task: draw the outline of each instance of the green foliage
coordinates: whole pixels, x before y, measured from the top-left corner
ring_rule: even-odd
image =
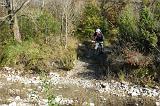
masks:
[[[121,70],[118,74],[119,79],[122,81],[126,80],[125,79],[125,73]]]
[[[99,7],[92,4],[88,4],[85,8],[82,20],[81,20],[79,25],[78,28],[78,32],[77,30],[78,34],[79,34],[84,38],[89,38],[94,34],[95,30],[95,29],[99,28],[103,30],[102,31],[104,34],[104,36],[107,32],[108,27],[107,23],[103,18],[101,14],[101,12],[99,8],[97,8]]]
[[[59,64],[59,68],[66,70],[70,70],[74,67],[76,58],[77,58],[77,54],[76,50],[77,48],[76,43],[77,41],[75,39],[71,38],[70,39],[68,43],[68,48],[66,49],[60,47],[56,54],[57,54],[57,56],[56,60],[57,60]]]
[[[120,34],[123,39],[127,40],[131,38],[137,38],[138,32],[137,20],[134,12],[133,7],[132,5],[127,5],[124,9],[120,15],[118,20],[119,26]]]
[[[44,91],[45,94],[47,98],[48,102],[48,106],[60,106],[55,102],[55,98],[53,90],[50,82],[48,82],[48,79],[46,75],[42,75],[42,79],[43,83],[42,84]]]
[[[155,17],[156,17],[159,22],[160,20],[160,13],[159,15],[160,11],[160,1],[156,1],[156,6],[154,11],[155,15]]]
[[[150,8],[145,6],[142,10],[140,14],[140,25],[142,29],[147,29],[145,30],[153,31],[155,28],[155,21],[153,13],[152,14]]]
[[[9,27],[5,24],[3,27],[2,26],[0,31],[1,39],[2,41],[6,40],[6,45],[0,48],[1,53],[0,58],[0,62],[1,66],[8,66],[15,67],[20,70],[23,71],[25,70],[26,72],[31,70],[31,71],[39,73],[39,72],[46,71],[46,72],[52,70],[56,68],[62,68],[68,70],[72,69],[74,65],[74,62],[76,58],[76,40],[70,41],[73,39],[68,40],[69,44],[67,49],[64,49],[60,44],[59,39],[58,41],[56,40],[60,38],[52,35],[56,35],[59,31],[60,29],[59,24],[54,17],[49,12],[45,11],[42,11],[38,13],[40,14],[33,14],[33,16],[29,16],[28,14],[19,16],[18,18],[19,20],[20,32],[22,36],[23,40],[24,41],[20,44],[13,41],[10,42],[6,36],[7,35],[8,36]],[[56,62],[54,61],[58,61],[57,65],[52,65],[52,62]],[[33,13],[37,11],[32,11]]]
[[[151,8],[149,8],[145,6],[142,10],[140,14],[140,24],[139,24],[141,32],[142,38],[146,39],[148,42],[149,40],[149,42],[152,46],[156,46],[156,45],[158,41],[158,39],[155,32],[156,28],[156,21],[153,14],[150,9]]]
[[[132,5],[127,5],[123,11],[122,12],[120,16],[118,22],[119,20],[119,26],[120,36],[122,39],[131,42],[129,41],[134,41],[134,43],[139,44],[135,46],[139,48],[137,49],[144,49],[142,50],[146,51],[151,49],[151,46],[156,46],[158,41],[158,38],[156,34],[157,24],[156,25],[157,21],[155,19],[154,15],[151,11],[149,7],[144,6],[140,12],[140,18],[136,17],[136,15],[134,11],[134,9]]]
[[[59,26],[60,26],[58,21],[56,21],[56,19],[49,13],[45,11],[42,11],[44,12],[40,12],[42,13],[38,15],[37,14],[33,14],[36,16],[31,16],[23,15],[20,17],[19,18],[20,32],[22,35],[23,40],[33,38],[38,35],[38,36],[42,35],[46,35],[44,36],[54,34],[59,32],[60,28]]]
[[[142,0],[142,1],[144,5],[147,5],[151,2],[148,0]]]
[[[31,41],[25,41],[21,44],[20,44],[13,42],[9,43],[5,46],[3,51],[3,55],[1,55],[1,65],[4,66],[15,66],[15,67],[19,65],[23,65],[25,69],[31,69],[35,70],[35,71],[43,70],[47,67],[44,67],[45,62],[40,63],[40,61],[45,59],[47,55],[43,55],[45,54],[45,52],[41,50],[39,45],[34,42],[35,41],[29,40]],[[34,68],[36,67],[37,69],[37,70]]]
[[[64,55],[60,57],[60,59],[59,64],[60,62],[59,67],[65,70],[71,70],[73,68],[74,64],[74,62],[76,57],[75,53],[76,55],[75,51],[74,53],[72,52],[68,52],[68,55]]]
[[[156,28],[157,32],[159,32],[160,34],[160,1],[157,1],[156,4],[156,6],[154,10],[154,14],[156,21]]]
[[[155,32],[151,33],[149,31],[141,29],[142,36],[148,41],[149,41],[149,42],[152,46],[156,46],[158,41],[158,37],[156,36]]]
[[[0,44],[2,44],[2,45],[8,41],[13,39],[13,37],[11,37],[10,28],[8,24],[9,23],[5,23],[1,26],[0,27]]]
[[[139,84],[143,85],[147,86],[146,85],[150,87],[154,87],[155,85],[154,81],[153,80],[153,76],[154,72],[151,70],[147,68],[140,68],[133,71],[133,72],[135,80],[135,82]]]
[[[61,46],[60,47],[60,42],[56,42],[55,40],[52,42],[50,42],[54,45],[50,46],[50,44],[44,44],[44,42],[42,41],[35,41],[35,39],[26,40],[20,44],[19,43],[11,42],[6,45],[2,51],[2,55],[0,57],[1,60],[0,63],[2,66],[8,66],[15,67],[22,71],[24,71],[25,69],[26,72],[31,70],[31,71],[39,73],[43,72],[47,72],[56,68],[62,68],[66,70],[68,70],[72,69],[74,65],[74,61],[76,60],[76,48],[75,44],[77,41],[70,38],[69,42],[68,47],[69,48],[65,49]],[[53,65],[53,62],[56,62],[57,60],[57,65]],[[55,37],[54,39],[56,39]],[[19,69],[20,68],[22,69]]]
[[[35,36],[36,32],[35,33],[36,30],[35,23],[31,21],[33,20],[26,16],[22,16],[18,18],[19,20],[20,32],[22,36],[23,41],[24,40],[26,39],[33,38]]]
[[[52,34],[59,31],[60,29],[59,24],[51,14],[44,11],[38,18],[37,16],[37,23],[38,27],[42,33],[45,33],[47,35]]]
[[[147,69],[145,68],[141,68],[134,71],[134,72],[137,78],[143,78],[149,75],[150,73],[151,72]]]

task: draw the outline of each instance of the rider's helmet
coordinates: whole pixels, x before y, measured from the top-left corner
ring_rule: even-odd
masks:
[[[98,33],[101,33],[101,30],[100,29],[96,29],[97,34]]]

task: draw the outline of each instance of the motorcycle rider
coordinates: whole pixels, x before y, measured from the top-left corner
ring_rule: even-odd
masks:
[[[97,29],[96,30],[94,34],[93,39],[95,43],[95,48],[93,49],[97,50],[97,49],[101,43],[101,45],[103,49],[103,44],[104,38],[103,34],[99,28]]]

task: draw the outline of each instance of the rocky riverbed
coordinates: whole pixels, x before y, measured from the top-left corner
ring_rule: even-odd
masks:
[[[53,101],[58,104],[63,105],[76,105],[82,106],[80,105],[86,106],[90,105],[91,106],[106,106],[111,105],[115,106],[118,104],[121,106],[125,105],[128,106],[156,106],[154,105],[160,106],[160,91],[159,87],[153,89],[151,88],[146,88],[126,82],[118,82],[114,80],[97,80],[88,78],[88,79],[85,78],[78,75],[78,73],[91,71],[86,69],[87,64],[79,61],[74,69],[68,72],[64,72],[63,74],[58,72],[50,72],[45,78],[39,75],[20,76],[14,69],[8,67],[4,67],[1,72],[0,77],[0,105],[3,106],[35,106],[35,104],[39,106],[48,106],[49,100],[47,96],[44,94],[47,92],[44,92],[46,88],[45,89],[44,83],[46,83],[50,84],[50,86],[53,91],[54,99]],[[79,67],[81,67],[81,70],[79,70]]]

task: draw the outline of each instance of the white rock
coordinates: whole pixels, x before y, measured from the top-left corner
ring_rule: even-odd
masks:
[[[37,79],[40,80],[42,78],[39,76],[37,76]]]
[[[158,101],[156,101],[156,106],[160,106],[160,102]]]
[[[156,90],[155,88],[152,92],[152,96],[154,96],[154,97],[159,95],[159,94]]]
[[[42,100],[44,103],[48,103],[48,99],[44,99]]]
[[[1,105],[0,106],[9,106],[7,104],[3,104]]]
[[[102,96],[99,97],[104,101],[106,101],[106,98]]]
[[[4,69],[8,71],[13,69],[9,67],[4,67]]]
[[[61,105],[70,105],[74,103],[75,102],[71,99],[61,97],[63,96],[61,95],[60,95],[55,98],[55,102]]]
[[[130,95],[134,96],[138,96],[138,93],[134,92]]]
[[[64,88],[62,86],[58,86],[59,90],[60,89]]]
[[[49,74],[52,78],[54,76],[55,77],[59,77],[61,76],[57,73],[50,72]]]
[[[95,104],[94,103],[90,103],[90,106],[95,106]]]
[[[21,100],[20,96],[18,96],[14,99],[17,101],[20,101]]]
[[[55,102],[58,103],[62,100],[62,96],[60,95],[55,98]]]
[[[36,85],[40,84],[40,81],[38,80],[31,80],[32,85],[33,84],[37,84]]]
[[[34,92],[30,94],[28,94],[29,101],[36,102],[39,100],[39,96]]]
[[[47,99],[44,99],[40,100],[38,104],[40,105],[38,106],[48,106],[48,100]]]
[[[135,103],[136,106],[138,106],[138,103]]]
[[[81,105],[84,106],[88,106],[88,104],[89,103],[85,102]]]
[[[33,89],[29,89],[31,88],[27,89],[29,92],[33,91]]]
[[[39,91],[41,91],[43,89],[42,86],[38,86],[37,89]]]
[[[61,101],[60,102],[61,105],[69,105],[73,104],[74,101],[70,99],[64,98],[66,99],[64,99]]]
[[[10,106],[17,106],[17,103],[15,102],[13,102],[8,105]]]
[[[11,81],[13,79],[11,77],[7,77],[7,81]]]

